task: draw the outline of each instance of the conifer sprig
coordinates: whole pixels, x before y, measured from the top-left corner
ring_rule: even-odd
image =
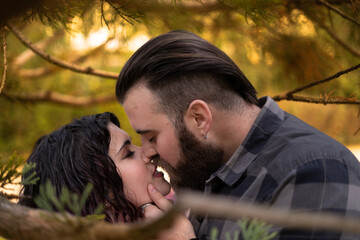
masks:
[[[65,215],[65,212],[70,212],[76,216],[81,216],[82,210],[85,205],[88,198],[93,188],[93,184],[88,183],[80,197],[77,193],[70,193],[67,187],[63,187],[59,196],[57,196],[55,189],[49,180],[45,185],[40,186],[39,195],[34,198],[34,202],[39,208],[47,210],[51,212],[59,212]],[[101,215],[104,206],[100,205],[94,210],[94,214],[88,217],[98,219],[97,215]],[[103,218],[102,216],[99,218]],[[96,217],[92,216],[95,215]]]
[[[240,231],[236,230],[232,233],[228,232],[225,233],[225,239],[228,240],[238,240],[241,232],[241,235],[244,240],[270,240],[274,238],[276,236],[277,232],[270,232],[270,230],[272,226],[262,221],[257,220],[255,219],[251,220],[245,219],[243,219],[238,221],[238,225],[240,226]],[[215,240],[219,239],[218,233],[218,229],[214,228],[213,228],[211,232],[211,240]]]
[[[38,182],[39,177],[36,177],[36,173],[34,172],[26,178],[21,181],[15,181],[19,178],[24,174],[30,171],[35,168],[36,164],[35,163],[29,164],[25,164],[22,170],[22,171],[17,170],[24,164],[24,160],[23,156],[19,155],[15,152],[9,157],[9,159],[4,161],[0,155],[0,188],[6,188],[6,185],[11,184],[35,184],[37,180]]]

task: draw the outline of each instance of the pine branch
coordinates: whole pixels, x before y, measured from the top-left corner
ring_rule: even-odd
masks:
[[[244,240],[270,240],[274,238],[277,234],[277,232],[276,231],[271,233],[270,232],[272,226],[265,223],[257,220],[258,219],[249,220],[245,218],[244,220],[238,221],[238,225],[240,226],[241,232],[242,237],[243,236]],[[239,236],[239,233],[234,234],[234,236]]]
[[[78,97],[70,95],[66,95],[54,92],[48,91],[33,93],[24,94],[20,94],[10,93],[4,92],[4,96],[12,100],[31,102],[35,103],[40,102],[49,102],[65,106],[77,107],[81,107],[92,106],[98,104],[108,103],[117,101],[115,95],[106,96],[102,97]]]
[[[323,0],[316,0],[321,3],[326,7],[335,12],[341,16],[345,19],[346,19],[352,22],[358,26],[360,27],[360,23],[355,19],[351,17],[350,17],[345,14],[340,10],[329,3],[327,1]]]
[[[304,90],[311,87],[327,82],[335,79],[340,77],[342,75],[358,69],[359,67],[360,69],[360,64],[358,64],[349,68],[339,72],[331,76],[321,80],[316,81],[301,87],[294,89],[296,90],[289,91],[289,92],[285,94],[285,96],[289,96],[293,95],[293,94]]]
[[[360,104],[360,100],[358,99],[350,98],[338,97],[340,96],[321,97],[319,98],[302,96],[290,95],[284,94],[286,95],[280,95],[272,97],[274,101],[279,101],[284,100],[302,102],[320,104],[325,104],[323,105],[330,104]]]
[[[66,209],[76,216],[81,216],[81,212],[86,203],[86,199],[87,200],[94,186],[90,183],[87,184],[81,196],[76,193],[71,193],[66,186],[62,187],[60,194],[57,196],[55,187],[52,184],[49,179],[45,184],[46,185],[41,185],[39,189],[39,193],[34,199],[35,204],[40,208],[52,212],[59,212],[65,216]],[[99,205],[94,211],[94,214],[90,216],[96,215],[100,215],[103,210],[103,206]],[[103,219],[103,217],[101,218],[98,219]]]
[[[92,75],[107,78],[117,79],[118,74],[94,69],[90,67],[81,67],[62,60],[56,58],[48,54],[32,44],[14,25],[9,22],[8,21],[7,26],[13,33],[25,46],[29,48],[35,53],[47,61],[62,68],[70,70],[75,72]]]
[[[13,69],[18,69],[20,68],[34,56],[36,56],[34,52],[32,50],[28,49],[24,51],[13,60],[11,64]],[[38,48],[43,49],[47,47],[51,44],[55,42],[55,40],[64,35],[64,31],[63,29],[61,30],[56,32],[55,34],[40,41],[35,44]]]
[[[101,23],[102,23],[103,19],[108,29],[110,28],[107,21],[105,17],[104,8],[104,0],[101,0],[101,8],[100,6],[101,14]]]
[[[4,96],[8,97],[9,99],[28,102],[50,102],[61,105],[76,107],[83,107],[106,103],[111,102],[115,102],[116,100],[115,96],[112,95],[103,97],[76,97],[74,96],[61,94],[54,92],[46,91],[48,92],[40,92],[28,94],[20,94],[10,93],[4,92]],[[337,96],[330,96],[330,95],[318,98],[292,95],[295,93],[303,90],[306,88],[314,86],[337,78],[342,75],[351,71],[355,70],[360,67],[360,64],[340,72],[323,80],[317,81],[303,87],[296,89],[285,94],[272,97],[275,101],[288,100],[293,101],[322,104],[360,104],[360,100],[353,98],[348,98]]]
[[[54,28],[59,27],[61,24],[65,29],[69,30],[68,26],[76,16],[80,17],[94,5],[96,1],[92,0],[79,0],[75,1],[63,0],[59,0],[55,1],[51,0],[35,0],[35,5],[32,0],[31,8],[27,11],[20,15],[23,21],[40,20],[44,25],[48,25]]]
[[[37,177],[35,172],[34,172],[25,178],[23,178],[20,182],[15,180],[19,179],[18,178],[34,169],[37,165],[35,163],[25,164],[21,172],[17,170],[24,164],[24,160],[23,156],[19,155],[17,155],[15,151],[7,160],[3,160],[1,156],[0,157],[0,188],[5,189],[8,184],[29,184],[27,185],[35,184],[39,179],[39,177]]]
[[[292,94],[305,90],[303,89],[306,89],[338,78],[342,75],[358,69],[359,67],[360,69],[360,64],[351,67],[345,70],[339,72],[331,76],[321,80],[313,82],[307,85],[297,88],[282,95],[278,95],[271,97],[276,101],[286,100],[293,101],[304,102],[308,103],[325,104],[323,105],[330,104],[360,104],[360,100],[355,98],[335,96],[326,95],[328,96],[318,98],[301,96],[296,96]]]
[[[175,11],[181,12],[185,12],[189,14],[207,15],[212,12],[216,12],[227,11],[231,9],[230,7],[223,3],[223,1],[214,1],[209,2],[203,1],[204,2],[198,1],[177,1],[175,5],[172,1],[164,2],[164,1],[160,3],[156,1],[129,0],[113,0],[110,2],[125,6],[129,9],[136,9],[138,13],[151,14],[157,14],[177,10]]]
[[[9,184],[14,184],[16,179],[17,179],[21,176],[21,172],[17,171],[17,170],[24,162],[24,160],[22,156],[18,156],[15,152],[14,154],[10,156],[8,160],[3,160],[1,156],[0,157],[0,188],[4,188]]]
[[[121,7],[117,7],[109,0],[102,0],[102,4],[104,1],[108,3],[110,7],[114,10],[114,12],[118,15],[124,20],[130,24],[133,25],[133,22],[129,19],[137,20],[135,19],[139,16],[127,14],[122,11],[121,12]],[[107,19],[106,21],[105,16],[103,16],[106,24],[108,27]],[[102,10],[103,12],[103,9]]]
[[[2,30],[3,46],[3,73],[2,80],[0,88],[0,93],[1,95],[3,88],[4,90],[6,78],[7,72],[7,46],[6,33],[5,28],[4,26]]]
[[[53,213],[43,210],[37,210],[28,208],[12,203],[5,199],[0,197],[0,235],[9,238],[16,240],[18,239],[35,240],[49,239],[56,240],[115,240],[156,239],[156,237],[161,230],[168,229],[172,224],[179,210],[174,209],[169,212],[163,217],[151,222],[147,221],[134,224],[111,224],[101,221],[85,218],[76,217],[69,214],[63,214]]]
[[[249,204],[245,202],[240,202],[236,199],[224,196],[205,196],[201,193],[187,192],[183,192],[178,196],[176,205],[163,216],[151,222],[147,221],[131,224],[111,224],[86,218],[81,218],[68,214],[63,214],[51,213],[47,211],[30,209],[10,202],[0,197],[0,235],[16,240],[19,239],[36,239],[40,240],[45,239],[51,239],[55,240],[62,239],[66,240],[75,239],[106,240],[119,239],[154,239],[161,230],[168,229],[175,220],[177,215],[182,213],[186,209],[190,208],[194,214],[203,215],[209,215],[210,217],[231,219],[235,221],[242,218],[252,219],[256,219],[278,226],[295,229],[339,232],[360,233],[360,219],[352,217],[345,217],[329,213],[315,213],[285,210],[257,204]]]
[[[63,68],[58,68],[57,66],[53,66],[51,67],[42,67],[31,69],[22,69],[18,71],[18,75],[22,77],[27,80],[30,78],[40,79],[38,78],[43,77],[58,71],[62,69]],[[108,38],[104,43],[94,48],[82,55],[77,57],[74,59],[70,59],[68,62],[72,64],[77,64],[82,63],[88,59],[92,57],[104,49],[104,48],[109,41],[113,39],[114,38]]]

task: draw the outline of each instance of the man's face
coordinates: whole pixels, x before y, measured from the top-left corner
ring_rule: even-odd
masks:
[[[223,164],[224,152],[220,147],[213,144],[204,139],[203,142],[197,139],[186,127],[182,120],[176,129],[166,115],[158,110],[158,101],[151,91],[142,85],[137,85],[130,90],[125,99],[124,104],[125,111],[133,128],[141,135],[141,139],[144,150],[147,157],[154,157],[156,162],[168,172],[170,177],[172,186],[176,189],[181,188],[185,188],[195,190],[203,190],[205,182],[210,176],[214,172]]]
[[[178,137],[177,139],[175,128],[166,115],[158,110],[159,103],[156,98],[149,89],[140,84],[131,88],[127,94],[123,106],[131,125],[136,132],[140,134],[143,148],[146,156],[150,157],[158,155],[172,167],[176,167],[180,158],[180,151]]]

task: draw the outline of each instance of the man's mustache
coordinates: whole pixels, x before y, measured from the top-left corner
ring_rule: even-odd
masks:
[[[150,159],[153,164],[166,170],[172,170],[168,168],[171,166],[164,160],[159,156],[161,155],[156,155],[152,157],[150,158],[152,159]]]
[[[158,154],[153,156],[150,158],[150,160],[154,165],[159,166],[160,161],[161,163],[160,156]]]
[[[175,168],[170,165],[170,164],[160,157],[160,155],[156,155],[152,157],[151,160],[155,165],[165,170],[169,175],[170,179],[170,184],[171,182],[171,180],[178,179],[180,179],[180,176],[178,176],[179,173],[177,172]]]

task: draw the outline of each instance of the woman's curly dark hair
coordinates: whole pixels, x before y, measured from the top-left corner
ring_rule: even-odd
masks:
[[[120,123],[115,115],[106,111],[105,113],[82,117],[38,139],[30,156],[27,161],[29,163],[36,163],[35,171],[40,180],[34,185],[25,185],[22,190],[23,195],[32,197],[30,198],[21,198],[19,203],[26,206],[37,208],[33,200],[39,193],[39,188],[49,180],[55,188],[57,196],[59,196],[63,187],[67,187],[71,193],[82,194],[87,184],[92,183],[93,189],[82,211],[83,216],[93,214],[98,205],[107,203],[112,210],[104,210],[105,220],[109,222],[117,221],[120,213],[125,221],[135,221],[142,216],[141,211],[125,197],[122,180],[113,161],[110,157],[108,153],[110,141],[110,133],[107,127],[110,122],[120,127]],[[111,218],[111,211],[115,212],[115,219]],[[33,172],[30,172],[23,176],[24,179]]]

